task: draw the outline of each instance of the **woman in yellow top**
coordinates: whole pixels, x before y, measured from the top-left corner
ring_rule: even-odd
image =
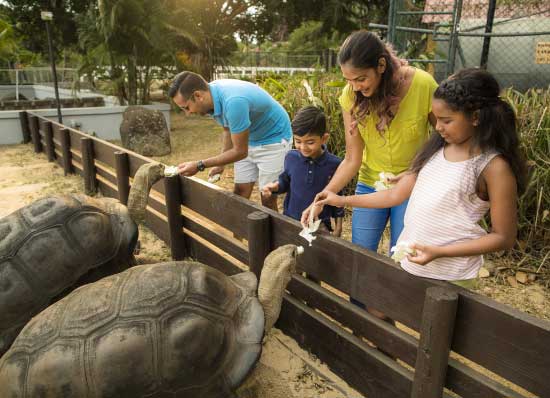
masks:
[[[344,42],[338,54],[338,59],[343,76],[348,83],[339,99],[344,119],[346,146],[345,157],[325,190],[337,193],[360,171],[355,194],[368,194],[375,191],[374,186],[381,172],[398,174],[407,170],[414,156],[429,136],[429,124],[435,125],[435,119],[431,112],[432,96],[437,87],[435,80],[425,71],[408,66],[407,62],[396,57],[390,46],[381,41],[375,34],[363,30],[352,33]],[[376,252],[384,229],[389,219],[391,227],[391,246],[395,245],[403,227],[403,220],[407,202],[398,206],[385,209],[354,208],[352,219],[352,242]],[[302,223],[308,222],[309,208],[303,212]],[[321,206],[315,206],[315,214],[322,210]]]

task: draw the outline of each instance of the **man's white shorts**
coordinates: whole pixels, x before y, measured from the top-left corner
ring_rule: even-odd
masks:
[[[234,179],[235,183],[247,183],[259,181],[260,190],[265,185],[271,182],[277,181],[280,174],[283,170],[284,166],[284,161],[286,154],[291,148],[292,144],[285,140],[283,140],[279,143],[256,146],[249,146],[247,158],[239,161],[234,164]]]

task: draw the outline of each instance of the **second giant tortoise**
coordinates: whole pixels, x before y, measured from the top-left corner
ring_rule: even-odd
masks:
[[[96,199],[82,195],[66,195],[41,199],[14,212],[0,220],[0,356],[6,351],[21,329],[31,318],[45,308],[57,297],[73,286],[81,284],[84,277],[88,281],[124,270],[131,260],[138,233],[136,224],[132,221],[126,208],[113,199],[106,198]],[[96,272],[95,276],[89,274]]]
[[[229,277],[213,268],[196,262],[185,261],[139,266],[81,287],[48,308],[30,321],[0,361],[0,396],[7,398],[109,398],[161,398],[221,398],[230,397],[250,372],[260,356],[262,338],[278,317],[284,290],[295,269],[298,247],[287,244],[275,250],[266,258],[256,297],[257,280],[253,273],[245,272]]]

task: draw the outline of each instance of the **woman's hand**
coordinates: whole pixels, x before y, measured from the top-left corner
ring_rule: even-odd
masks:
[[[408,170],[405,171],[400,173],[397,176],[388,178],[387,181],[388,184],[395,185],[406,175],[411,172]]]
[[[330,205],[337,207],[345,207],[345,196],[340,196],[330,191],[323,191],[317,194],[314,202],[315,206],[319,206]]]
[[[302,212],[302,216],[300,221],[303,227],[306,228],[309,226],[309,220],[312,219],[314,220],[318,218],[319,215],[322,211],[324,206],[323,205],[319,205],[316,203],[317,197],[316,197],[313,203],[307,208]]]
[[[409,255],[407,256],[408,260],[415,263],[419,265],[425,265],[434,260],[441,257],[441,252],[440,247],[436,246],[426,245],[416,243],[412,243],[410,247],[414,250],[414,254]]]

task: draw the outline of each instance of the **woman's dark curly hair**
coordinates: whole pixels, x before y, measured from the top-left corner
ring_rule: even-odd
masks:
[[[395,114],[397,106],[400,100],[397,94],[400,82],[395,79],[396,71],[408,62],[397,57],[389,44],[384,43],[376,34],[364,30],[360,30],[353,33],[346,38],[339,51],[338,56],[338,62],[340,65],[349,64],[355,68],[364,69],[377,68],[379,64],[380,59],[385,59],[386,63],[386,68],[382,75],[382,79],[378,88],[374,94],[370,97],[363,96],[361,92],[355,92],[355,103],[352,111],[359,122],[366,116],[374,112],[379,116],[380,121],[377,125],[377,130],[382,131]]]
[[[525,191],[527,181],[526,168],[524,158],[521,153],[515,114],[509,103],[499,97],[500,87],[495,78],[488,72],[482,69],[468,68],[459,71],[441,83],[434,93],[434,99],[441,99],[454,111],[463,112],[468,118],[472,118],[477,111],[478,124],[474,129],[473,143],[484,152],[495,150],[506,159],[515,175],[519,194]],[[430,138],[411,164],[411,170],[416,173],[429,161],[436,152],[446,144],[444,140],[439,133],[433,133]]]

